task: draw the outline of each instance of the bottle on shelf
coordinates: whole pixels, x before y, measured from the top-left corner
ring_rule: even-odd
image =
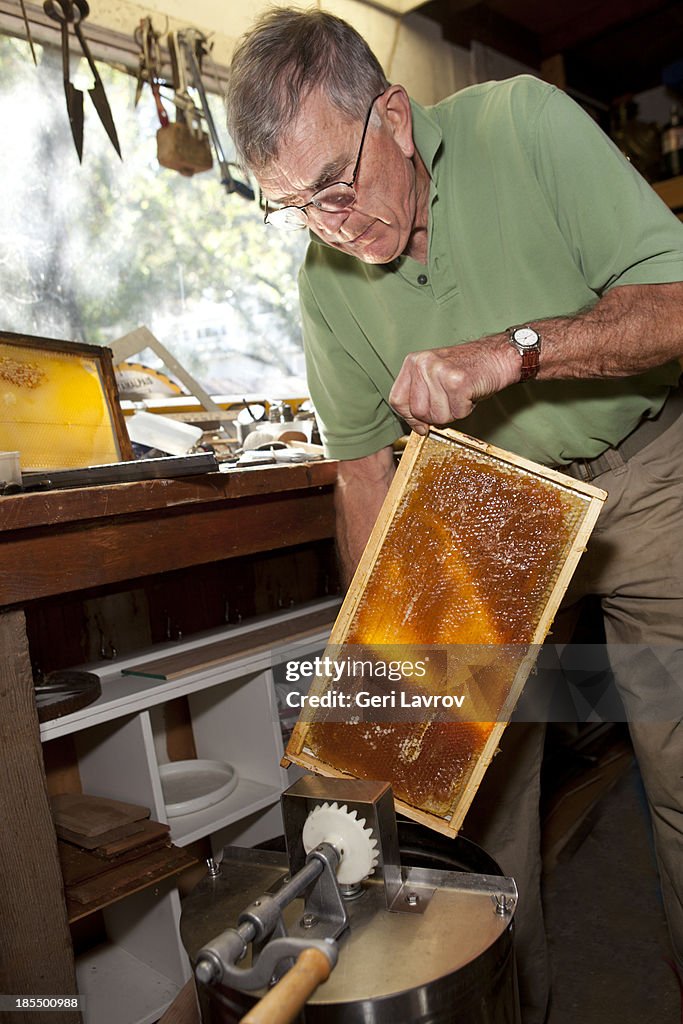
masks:
[[[665,178],[671,178],[683,174],[683,125],[678,105],[674,104],[671,109],[670,120],[662,130],[662,153]]]

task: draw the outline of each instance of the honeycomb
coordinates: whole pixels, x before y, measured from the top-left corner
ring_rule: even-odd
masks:
[[[337,709],[308,712],[305,746],[319,762],[359,777],[390,781],[397,799],[445,818],[462,796],[531,643],[542,641],[536,631],[592,498],[499,458],[432,434],[424,442],[343,639],[341,653],[362,651],[380,658],[400,648],[409,659],[411,650],[424,651],[424,645],[442,645],[447,660],[436,661],[420,681],[412,679],[396,684],[412,693],[467,693],[467,710],[409,712],[405,715],[374,710],[370,716],[348,712],[343,722]],[[351,695],[378,685],[378,680],[347,678],[333,687],[344,686]]]
[[[0,343],[0,450],[19,451],[22,470],[33,469],[43,470],[76,468],[119,461],[120,457],[110,412],[96,359],[77,354]]]

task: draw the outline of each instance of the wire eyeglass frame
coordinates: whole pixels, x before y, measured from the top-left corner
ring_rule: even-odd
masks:
[[[358,173],[371,115],[375,102],[384,94],[386,90],[374,97],[369,107],[365,120],[357,156],[351,178],[349,182],[339,181],[333,182],[316,191],[308,202],[301,206],[293,205],[274,207],[261,197],[261,204],[265,211],[264,224],[286,231],[304,229],[307,225],[308,219],[307,208],[313,206],[315,210],[324,213],[337,213],[342,212],[352,206],[356,200],[357,194],[354,186]]]

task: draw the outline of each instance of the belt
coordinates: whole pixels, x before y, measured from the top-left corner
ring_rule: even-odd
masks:
[[[672,426],[683,412],[683,390],[679,387],[670,392],[662,408],[656,416],[643,419],[623,440],[592,459],[577,459],[565,465],[559,465],[554,468],[577,479],[588,482],[603,473],[625,464],[627,460],[643,449]]]

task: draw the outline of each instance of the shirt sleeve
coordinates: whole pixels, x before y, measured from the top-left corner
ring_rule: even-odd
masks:
[[[683,280],[683,225],[586,112],[559,90],[552,90],[540,111],[532,144],[533,160],[541,187],[553,209],[558,224],[591,288],[599,295],[618,285],[666,283]]]
[[[329,457],[342,460],[355,459],[370,455],[391,444],[406,431],[404,425],[381,395],[365,371],[345,348],[326,320],[314,295],[304,267],[299,274],[299,288],[308,384],[326,453]]]

